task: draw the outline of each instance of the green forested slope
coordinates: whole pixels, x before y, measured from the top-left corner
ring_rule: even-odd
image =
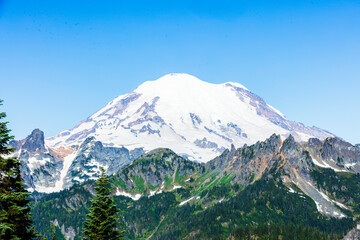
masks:
[[[249,179],[252,184],[247,186],[231,181],[234,177],[232,171],[205,168],[203,165],[187,161],[166,150],[158,150],[157,152],[139,159],[128,167],[110,178],[115,193],[117,188],[127,189],[130,194],[140,193],[144,195],[137,202],[125,196],[114,196],[114,200],[120,211],[119,220],[122,228],[126,231],[125,235],[126,239],[199,239],[224,239],[232,237],[240,238],[250,235],[265,239],[276,236],[290,237],[297,236],[302,240],[301,236],[312,236],[312,239],[338,239],[355,224],[351,218],[338,219],[322,215],[318,212],[314,201],[294,185],[289,186],[296,191],[291,193],[287,184],[283,183],[281,176],[281,167],[276,164],[270,169],[265,171],[259,180]],[[49,221],[58,223],[57,228],[57,236],[61,235],[61,229],[69,235],[76,233],[75,239],[79,239],[84,219],[90,205],[93,189],[93,181],[62,192],[48,195],[32,203],[32,211],[36,229],[48,237],[51,231]],[[359,179],[358,174],[346,175],[348,181],[341,181],[349,189],[353,189]],[[314,173],[314,178],[319,184],[329,177]],[[152,175],[157,175],[159,179],[158,184],[151,185]],[[161,189],[157,194],[150,196],[148,191],[156,191]],[[342,178],[338,173],[331,173],[334,178]],[[181,205],[179,204],[190,199],[188,203]],[[354,213],[348,211],[349,217]],[[328,184],[320,184],[325,188]],[[173,188],[180,185],[182,188]]]

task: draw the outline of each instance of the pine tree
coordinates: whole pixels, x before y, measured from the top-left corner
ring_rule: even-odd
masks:
[[[113,240],[122,239],[123,235],[123,231],[118,230],[117,213],[119,212],[114,203],[112,197],[110,197],[110,186],[109,181],[107,177],[103,168],[101,168],[100,178],[96,181],[97,185],[95,188],[96,194],[92,201],[92,205],[90,209],[90,213],[87,215],[87,219],[84,223],[85,230],[83,232],[85,236],[83,240]]]
[[[21,163],[14,157],[6,157],[16,149],[8,147],[10,141],[14,137],[9,135],[10,131],[7,127],[7,122],[0,122],[0,239],[24,239],[28,240],[35,239],[38,237],[34,232],[32,225],[32,221],[30,213],[30,209],[28,205],[29,201],[28,199],[29,193],[24,189],[20,173],[20,169]],[[0,112],[0,120],[6,117],[5,112]],[[2,104],[2,100],[0,100],[0,107]]]
[[[56,240],[56,231],[55,227],[53,223],[51,223],[51,227],[52,231],[51,236],[52,237],[51,240]]]

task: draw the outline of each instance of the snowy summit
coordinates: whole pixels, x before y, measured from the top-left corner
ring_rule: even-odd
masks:
[[[221,84],[214,84],[205,82],[191,75],[182,73],[172,73],[164,76],[154,81],[146,81],[129,94],[119,96],[88,118],[80,123],[72,129],[64,131],[53,137],[46,139],[46,144],[54,149],[62,146],[79,145],[89,136],[93,136],[104,144],[112,146],[123,146],[129,149],[144,148],[145,151],[160,147],[167,147],[181,155],[193,160],[205,162],[220,154],[225,148],[229,148],[233,144],[238,147],[244,144],[251,144],[265,139],[274,133],[280,134],[285,137],[291,133],[299,141],[304,141],[312,137],[323,139],[333,135],[323,130],[287,120],[284,115],[239,83],[228,82]]]

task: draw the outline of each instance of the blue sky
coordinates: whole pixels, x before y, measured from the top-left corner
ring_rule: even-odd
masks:
[[[5,100],[1,110],[7,112],[9,125],[17,139],[25,138],[34,128],[41,128],[48,137],[70,128],[96,111],[118,95],[130,92],[144,81],[153,80],[172,72],[186,72],[208,82],[219,83],[230,81],[241,83],[286,115],[288,119],[323,128],[353,143],[360,143],[360,93],[360,1],[223,1],[55,1],[0,1],[0,98]]]

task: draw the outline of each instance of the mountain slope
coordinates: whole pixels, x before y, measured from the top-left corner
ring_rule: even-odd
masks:
[[[128,239],[182,239],[186,237],[190,239],[209,239],[209,236],[224,239],[239,231],[238,227],[253,227],[273,224],[292,228],[291,224],[299,226],[299,231],[307,230],[318,235],[313,239],[324,239],[319,234],[340,236],[353,227],[352,217],[359,218],[360,188],[360,176],[356,169],[360,162],[360,149],[338,139],[329,138],[323,141],[311,139],[306,143],[297,143],[291,135],[283,142],[279,135],[273,135],[265,141],[237,149],[233,147],[206,164],[193,162],[182,158],[169,149],[156,149],[142,156],[110,177],[115,201],[121,210],[121,222]],[[59,229],[70,239],[75,236],[79,237],[80,229],[79,221],[85,217],[93,190],[93,182],[87,182],[80,186],[75,186],[66,191],[50,195],[33,204],[33,214],[37,227],[44,233],[49,232],[49,221],[56,222]],[[333,160],[326,160],[331,155],[343,159],[332,167],[321,167],[313,163],[316,161],[329,164]],[[350,162],[354,163],[354,170],[344,167]],[[49,210],[54,206],[59,206],[54,214]],[[311,156],[315,152],[319,153],[316,160]],[[75,224],[69,214],[78,220]]]
[[[89,137],[79,146],[75,145],[66,147],[54,148],[48,147],[45,143],[44,138],[44,134],[40,129],[35,129],[27,138],[21,141],[11,141],[10,146],[18,148],[14,154],[22,163],[21,172],[25,185],[29,191],[46,192],[56,192],[72,186],[74,184],[79,184],[92,179],[97,179],[100,167],[104,167],[109,175],[117,172],[123,167],[145,153],[142,149],[135,149],[131,151],[123,147],[106,147],[100,142],[95,140],[94,137]]]
[[[260,140],[264,140],[274,133],[287,137],[291,133],[299,141],[306,141],[311,137],[323,139],[334,135],[315,127],[307,127],[302,124],[287,120],[282,113],[265,103],[265,101],[238,83],[211,84],[200,80],[193,76],[186,74],[169,74],[157,80],[145,82],[131,93],[117,97],[105,106],[70,130],[64,131],[53,137],[46,139],[47,145],[53,148],[63,146],[80,145],[88,136],[93,136],[105,145],[119,147],[123,146],[131,150],[135,148],[143,148],[147,151],[160,147],[170,148],[184,157],[202,162],[209,161],[231,145],[241,146],[245,144],[252,144]]]
[[[100,165],[106,168],[108,174],[112,174],[142,154],[156,148],[169,148],[184,158],[200,162],[207,162],[220,154],[227,148],[249,144],[253,144],[260,140],[264,140],[274,133],[279,134],[283,140],[290,134],[298,141],[305,141],[314,136],[321,140],[334,135],[315,127],[307,127],[301,124],[287,120],[281,113],[269,105],[262,99],[238,83],[213,84],[204,82],[189,74],[169,74],[155,81],[145,82],[131,93],[118,97],[88,118],[73,128],[48,139],[44,139],[44,134],[39,130],[35,131],[25,139],[12,144],[19,148],[15,154],[23,163],[23,173],[28,189],[43,192],[54,192],[97,177]],[[329,165],[336,168],[334,161],[328,161]],[[354,167],[350,161],[348,167]],[[322,162],[314,162],[321,166]]]
[[[132,164],[126,167],[115,175],[118,183],[114,185],[117,190],[117,195],[131,196],[134,200],[139,197],[161,192],[174,190],[178,188],[190,187],[193,195],[184,200],[194,201],[205,192],[213,187],[225,183],[236,184],[245,187],[257,180],[270,171],[280,172],[282,182],[291,189],[293,185],[315,201],[318,210],[326,215],[342,218],[346,216],[345,212],[351,209],[357,213],[360,209],[344,206],[344,201],[353,206],[351,199],[359,199],[356,188],[352,188],[353,192],[348,195],[348,191],[343,191],[342,184],[356,185],[356,180],[360,172],[356,169],[360,166],[360,148],[349,148],[344,152],[344,146],[349,146],[346,142],[336,139],[329,138],[321,142],[317,139],[311,139],[305,143],[297,143],[291,135],[285,141],[281,141],[280,135],[273,135],[264,141],[237,149],[233,147],[214,159],[203,165],[195,163],[190,164],[183,160],[181,162],[171,150],[161,150],[153,151],[137,160]],[[338,189],[330,191],[322,184],[325,180],[319,177],[324,171],[328,172],[329,180],[335,177],[330,173],[338,173],[337,179],[344,179],[336,184]],[[329,160],[327,153],[337,154],[339,161]],[[337,146],[332,146],[330,152],[328,148],[329,142],[338,142]],[[316,157],[311,156],[316,150],[320,155]],[[353,168],[346,168],[351,161]],[[137,186],[136,182],[141,182],[141,188]],[[313,146],[315,141],[321,144]],[[319,167],[319,161],[325,166]],[[333,194],[331,198],[327,197],[329,193]],[[335,181],[328,180],[334,185]]]

